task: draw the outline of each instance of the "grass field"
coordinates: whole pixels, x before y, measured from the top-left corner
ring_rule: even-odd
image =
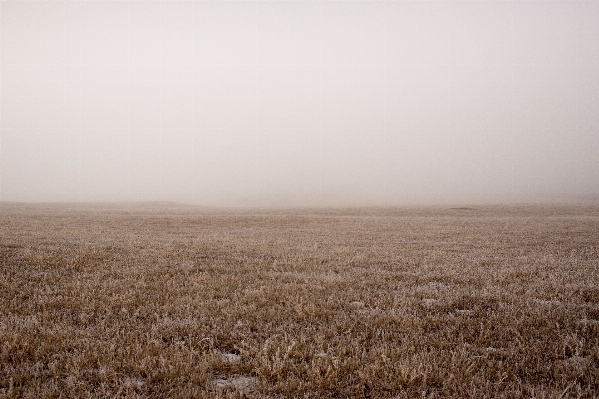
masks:
[[[599,206],[520,206],[222,211],[165,204],[113,205],[31,205],[4,203],[0,207],[0,397],[150,397],[154,398],[229,397],[292,397],[311,398],[342,397],[538,397],[597,397],[599,393]]]

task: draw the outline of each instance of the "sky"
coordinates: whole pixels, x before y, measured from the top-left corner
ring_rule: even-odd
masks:
[[[599,197],[599,1],[21,1],[0,1],[0,201],[173,201],[214,206],[335,206],[510,202],[547,202]]]

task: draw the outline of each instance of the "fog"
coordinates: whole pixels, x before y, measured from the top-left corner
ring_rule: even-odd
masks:
[[[1,1],[1,73],[0,199],[7,201],[177,201],[196,204],[232,206],[396,205],[420,203],[547,202],[599,197],[599,2],[443,1],[249,1],[235,2],[173,1]]]

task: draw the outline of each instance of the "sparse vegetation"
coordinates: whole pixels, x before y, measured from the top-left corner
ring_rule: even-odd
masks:
[[[166,204],[160,207],[4,204],[0,205],[0,397],[305,397],[462,397],[597,397],[599,390],[599,207],[549,206],[260,211],[228,212],[180,208]]]

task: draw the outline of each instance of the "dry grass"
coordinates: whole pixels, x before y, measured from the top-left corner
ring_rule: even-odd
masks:
[[[317,210],[222,212],[165,206],[37,206],[4,203],[0,209],[0,397],[376,397],[597,397],[599,390],[599,207],[508,207]]]

